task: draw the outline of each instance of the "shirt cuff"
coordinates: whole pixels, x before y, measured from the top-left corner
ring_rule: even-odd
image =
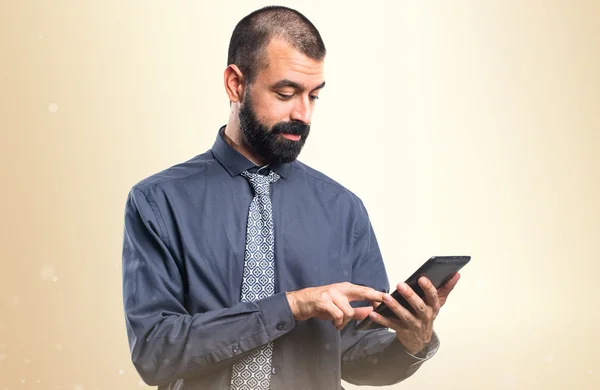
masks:
[[[285,293],[279,293],[257,301],[256,302],[259,308],[265,329],[271,341],[272,341],[292,330],[295,326],[296,322],[290,307]]]

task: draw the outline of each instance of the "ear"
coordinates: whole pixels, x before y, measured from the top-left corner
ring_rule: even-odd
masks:
[[[229,64],[225,70],[224,75],[224,85],[227,93],[229,97],[230,102],[242,102],[244,94],[245,84],[244,77],[239,68],[234,64]]]

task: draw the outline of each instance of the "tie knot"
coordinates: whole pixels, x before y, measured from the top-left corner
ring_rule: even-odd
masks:
[[[245,171],[241,173],[250,183],[256,195],[265,195],[269,196],[270,192],[270,184],[275,182],[281,177],[273,171],[270,172],[269,175],[264,175],[252,173]]]

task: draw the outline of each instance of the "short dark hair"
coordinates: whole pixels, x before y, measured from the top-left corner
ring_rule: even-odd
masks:
[[[228,65],[236,64],[249,84],[253,83],[259,71],[267,67],[266,47],[274,37],[282,39],[309,58],[320,61],[326,56],[326,48],[318,30],[304,15],[293,9],[281,6],[267,6],[251,13],[238,22],[231,36],[228,53]]]

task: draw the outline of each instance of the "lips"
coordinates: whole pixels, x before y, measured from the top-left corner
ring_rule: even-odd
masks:
[[[282,137],[286,138],[286,139],[294,141],[298,141],[301,139],[301,135],[292,134],[286,133],[281,133]]]

